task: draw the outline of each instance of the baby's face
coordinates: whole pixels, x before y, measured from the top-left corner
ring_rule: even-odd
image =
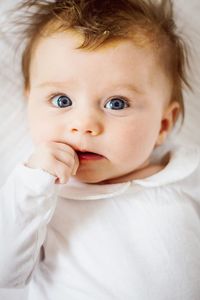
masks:
[[[100,154],[99,159],[81,159],[79,168],[76,177],[83,182],[94,183],[106,181],[110,182],[121,181],[125,181],[127,177],[148,166],[148,159],[158,140],[163,117],[170,95],[171,86],[150,48],[137,48],[132,41],[120,41],[112,43],[93,51],[83,50],[76,50],[75,47],[79,45],[81,37],[70,32],[68,33],[58,33],[53,36],[44,38],[40,40],[33,53],[30,71],[30,90],[28,94],[28,110],[31,134],[35,145],[47,141],[54,141],[69,144],[72,148]]]

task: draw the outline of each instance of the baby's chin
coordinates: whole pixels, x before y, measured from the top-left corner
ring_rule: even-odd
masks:
[[[81,176],[76,175],[72,177],[76,178],[75,179],[82,183],[91,184],[100,184],[104,183],[105,179],[97,178],[93,176],[83,176],[85,175]]]
[[[109,177],[101,176],[103,177],[97,176],[95,178],[94,174],[93,176],[84,176],[77,175],[73,176],[75,179],[82,183],[91,184],[96,184],[100,185],[113,184],[126,182],[127,180],[124,179],[123,176]]]
[[[112,179],[106,174],[101,174],[101,172],[87,172],[86,169],[83,173],[83,171],[81,172],[77,171],[76,175],[74,176],[73,177],[80,182],[88,184],[106,184],[108,180],[108,184],[110,179],[111,181]]]

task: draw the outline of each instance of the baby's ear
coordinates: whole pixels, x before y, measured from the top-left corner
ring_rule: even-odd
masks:
[[[163,114],[163,117],[161,121],[161,126],[159,134],[156,142],[156,146],[163,144],[167,137],[170,132],[173,128],[180,112],[180,104],[177,102],[171,102],[166,109]]]

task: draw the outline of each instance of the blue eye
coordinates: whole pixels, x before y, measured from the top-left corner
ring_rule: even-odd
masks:
[[[72,102],[70,98],[66,96],[62,95],[63,96],[54,96],[52,99],[52,103],[56,106],[61,107],[59,108],[64,108],[68,107],[72,105]]]
[[[110,100],[106,103],[105,108],[106,108],[114,110],[121,110],[128,107],[128,105],[127,101],[119,98],[115,98]]]

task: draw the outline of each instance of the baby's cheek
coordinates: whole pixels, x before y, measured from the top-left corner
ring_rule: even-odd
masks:
[[[43,124],[38,121],[39,122],[32,122],[29,126],[30,130],[30,134],[33,142],[36,146],[37,145],[39,144],[47,141],[50,140],[50,135],[51,131],[48,129],[48,125],[44,124],[46,123],[44,121]]]
[[[43,142],[56,141],[58,142],[62,140],[62,136],[61,136],[63,132],[57,124],[49,122],[50,123],[45,123],[45,125],[40,128],[38,128],[38,133],[36,135],[37,140],[39,143]]]
[[[121,135],[120,134],[118,140],[117,138],[118,144],[114,148],[123,163],[126,163],[130,161],[134,160],[136,164],[142,162],[147,159],[147,158],[150,154],[153,148],[153,146],[155,142],[155,134],[149,134],[149,130],[143,127],[143,126],[139,126],[137,127],[133,127],[128,130]]]

